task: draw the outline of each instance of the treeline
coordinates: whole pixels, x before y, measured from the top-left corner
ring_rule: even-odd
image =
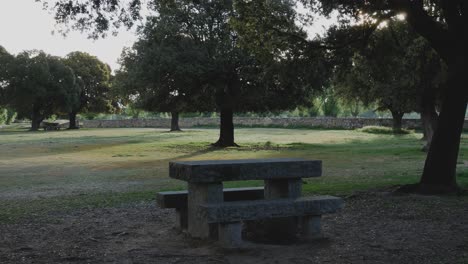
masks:
[[[65,116],[69,118],[69,129],[77,129],[76,114],[90,111],[97,112],[102,112],[111,110],[113,101],[110,91],[111,83],[111,68],[93,56],[83,52],[73,52],[62,58],[50,55],[40,51],[25,51],[15,56],[7,52],[4,48],[0,46],[0,106],[4,108],[0,110],[0,121],[5,118],[5,123],[10,123],[16,114],[18,118],[31,120],[31,130],[38,130],[42,121],[54,115]]]

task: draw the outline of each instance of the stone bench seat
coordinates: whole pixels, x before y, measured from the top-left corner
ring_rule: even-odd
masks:
[[[197,216],[204,219],[211,224],[218,223],[218,237],[223,246],[228,247],[239,247],[242,243],[241,235],[242,231],[242,221],[280,218],[289,217],[302,217],[302,227],[303,235],[310,238],[317,237],[320,233],[320,225],[321,215],[335,212],[343,207],[343,199],[332,196],[312,196],[310,197],[303,197],[295,199],[282,199],[226,202],[215,204],[203,204],[198,206],[197,211]]]
[[[281,199],[267,200],[245,201],[239,201],[227,202],[216,204],[204,204],[199,206],[197,215],[203,218],[209,223],[225,223],[249,220],[257,220],[284,217],[311,215],[320,215],[329,213],[333,213],[342,208],[343,202],[341,198],[330,196],[312,196],[308,197],[303,197],[296,199]]]
[[[176,208],[177,220],[180,228],[185,229],[187,228],[187,217],[188,195],[188,190],[183,190],[181,191],[171,191],[161,192],[157,193],[156,200],[157,203],[160,208]],[[224,201],[229,202],[236,201],[255,200],[264,199],[264,187],[245,187],[243,188],[227,188],[223,189]]]

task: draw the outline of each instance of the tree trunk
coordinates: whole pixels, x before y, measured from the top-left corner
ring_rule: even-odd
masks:
[[[234,135],[233,114],[233,110],[229,108],[223,108],[225,109],[221,109],[220,124],[220,136],[218,141],[211,145],[218,147],[223,147],[238,146],[234,141]]]
[[[171,132],[174,131],[181,131],[180,127],[179,126],[179,112],[171,112]]]
[[[466,86],[468,81],[465,72],[466,70],[463,58],[459,63],[449,65],[449,85],[445,93],[438,121],[438,125],[433,137],[426,160],[424,170],[418,187],[418,191],[424,193],[437,193],[454,192],[458,190],[456,178],[456,167],[459,150],[460,139],[463,128],[465,117],[467,102],[467,95]]]
[[[423,151],[427,152],[428,151],[431,144],[434,133],[437,128],[438,115],[436,111],[435,110],[435,106],[433,103],[432,105],[426,104],[423,103],[423,106],[421,112],[421,123],[423,131],[423,138],[426,142],[425,146],[423,147]]]
[[[401,133],[402,129],[402,119],[404,114],[403,112],[395,111],[391,111],[392,117],[392,125],[393,133],[397,134]]]
[[[79,125],[78,127],[76,118],[77,114],[76,112],[72,112],[70,113],[69,114],[69,128],[67,129],[79,129]]]
[[[39,110],[35,110],[34,108],[31,118],[31,131],[38,131],[40,127],[40,125],[44,118],[41,115]]]

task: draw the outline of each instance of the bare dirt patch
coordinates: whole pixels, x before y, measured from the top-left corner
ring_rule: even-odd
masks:
[[[250,249],[235,251],[222,250],[214,242],[204,242],[192,239],[173,228],[174,215],[172,210],[161,210],[152,203],[141,203],[112,208],[84,209],[66,213],[58,212],[40,218],[23,220],[17,223],[0,225],[0,263],[253,263],[257,264],[276,263],[462,263],[468,263],[468,197],[398,196],[380,192],[358,194],[345,199],[346,207],[340,213],[323,217],[323,227],[326,238],[309,243],[297,243],[289,245],[267,245],[253,244]]]

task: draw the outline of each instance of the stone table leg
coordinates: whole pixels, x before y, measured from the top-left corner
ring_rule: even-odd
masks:
[[[182,230],[186,230],[188,226],[188,217],[187,208],[176,208],[176,222],[177,222],[180,229]]]
[[[199,204],[208,203],[219,203],[223,202],[223,185],[220,181],[219,183],[188,183],[188,231],[192,237],[201,238],[216,238],[217,234],[217,224],[209,224],[205,221],[197,216],[197,208]]]
[[[295,199],[301,197],[302,185],[302,179],[280,179],[278,180],[265,180],[265,199],[269,199],[290,198]]]
[[[300,197],[302,189],[302,179],[280,179],[278,180],[265,180],[265,199],[271,199],[288,198],[295,199]],[[286,217],[284,218],[277,218],[269,220],[266,223],[267,232],[270,239],[279,241],[286,240],[290,240],[295,238],[298,231],[298,217]]]

